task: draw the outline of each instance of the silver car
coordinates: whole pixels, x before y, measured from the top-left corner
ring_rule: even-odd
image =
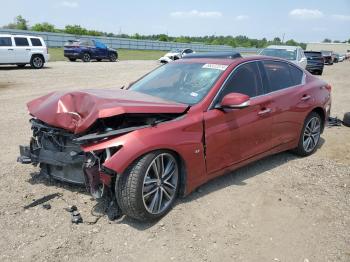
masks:
[[[305,69],[307,63],[307,59],[302,48],[299,46],[291,46],[275,45],[271,45],[261,51],[260,55],[276,57],[282,58],[290,61],[304,69]]]

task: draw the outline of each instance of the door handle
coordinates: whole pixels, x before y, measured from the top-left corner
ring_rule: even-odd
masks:
[[[15,50],[11,48],[7,50],[14,51],[12,50]]]
[[[269,108],[265,108],[267,109],[264,109],[258,112],[258,114],[259,116],[267,114],[271,112],[271,109]]]
[[[30,51],[32,49],[27,49],[25,50]]]
[[[303,101],[309,100],[311,97],[310,95],[302,95],[304,96],[300,99]]]

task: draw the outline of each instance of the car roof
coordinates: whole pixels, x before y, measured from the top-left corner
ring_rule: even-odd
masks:
[[[197,58],[193,57],[193,58],[180,59],[170,63],[202,63],[209,64],[230,65],[236,64],[236,65],[244,62],[253,61],[274,60],[288,63],[290,64],[291,62],[287,60],[276,57],[267,56],[259,55],[254,55],[250,56],[233,58]]]
[[[34,38],[32,37],[37,38],[41,38],[43,37],[32,35],[28,35],[12,34],[0,34],[0,37],[29,37]]]
[[[300,48],[300,46],[296,46],[280,45],[271,45],[266,48],[271,49],[290,49],[297,50],[295,49]]]

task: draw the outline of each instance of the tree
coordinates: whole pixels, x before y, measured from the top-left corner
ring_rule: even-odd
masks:
[[[56,32],[56,30],[54,26],[55,25],[50,24],[46,22],[42,23],[38,23],[32,26],[31,29],[32,31],[47,32]]]
[[[87,33],[88,31],[84,28],[79,25],[66,25],[64,31],[65,33],[77,35],[87,35]]]
[[[326,37],[323,41],[323,43],[330,43],[333,41],[331,39],[327,38]]]
[[[291,39],[287,41],[286,40],[286,45],[295,46],[299,45],[298,44],[295,40]]]
[[[14,23],[10,23],[7,25],[3,26],[3,28],[10,29],[27,30],[28,30],[28,21],[25,19],[20,15],[19,15],[14,19]]]
[[[160,34],[158,38],[158,41],[162,41],[167,42],[168,40],[168,36],[164,34]]]

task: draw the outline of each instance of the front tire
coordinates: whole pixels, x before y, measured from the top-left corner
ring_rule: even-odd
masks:
[[[31,67],[35,69],[41,69],[44,65],[45,62],[43,57],[40,55],[33,55],[30,62]]]
[[[76,58],[69,58],[69,61],[74,62],[76,61]]]
[[[118,203],[123,213],[128,216],[141,221],[151,221],[161,217],[170,211],[176,198],[179,186],[179,173],[180,169],[176,158],[171,152],[163,150],[159,150],[147,154],[137,160],[128,168],[124,174],[121,174],[116,182],[115,191]]]
[[[321,118],[319,114],[315,112],[311,112],[307,117],[305,120],[303,128],[300,135],[298,146],[294,151],[295,151],[295,153],[301,156],[306,156],[310,155],[315,152],[316,149],[319,142],[323,123]]]

